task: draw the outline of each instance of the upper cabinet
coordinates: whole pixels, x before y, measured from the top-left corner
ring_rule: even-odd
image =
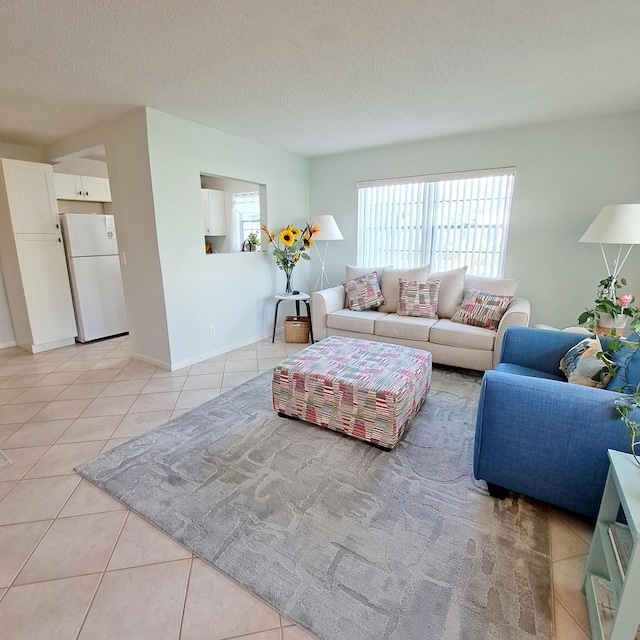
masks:
[[[0,159],[1,164],[10,221],[13,234],[32,233],[59,233],[58,207],[55,197],[53,172],[50,165],[16,160]]]
[[[227,232],[226,228],[225,191],[210,189],[201,189],[201,201],[204,230],[204,235],[209,236],[225,236]]]
[[[53,173],[55,185],[55,190],[57,199],[62,200],[82,200],[98,202],[111,202],[112,200],[108,178],[104,178],[60,173]]]

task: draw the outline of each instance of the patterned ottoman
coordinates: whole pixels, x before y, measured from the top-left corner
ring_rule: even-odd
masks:
[[[426,351],[385,343],[333,336],[312,345],[281,362],[274,370],[272,384],[273,407],[281,416],[297,418],[347,434],[389,450],[394,447],[426,398],[430,386],[432,356]]]

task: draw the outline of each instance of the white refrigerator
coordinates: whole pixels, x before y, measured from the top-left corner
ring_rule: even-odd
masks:
[[[78,341],[85,342],[128,332],[118,249],[113,216],[98,214],[61,214],[61,220],[78,332]]]

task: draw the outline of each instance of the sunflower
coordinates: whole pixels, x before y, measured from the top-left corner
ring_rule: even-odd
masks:
[[[291,226],[290,225],[287,229],[294,237],[294,239],[297,239],[300,235],[301,232],[299,228]]]
[[[282,244],[286,246],[290,246],[295,242],[295,237],[290,228],[286,228],[288,229],[284,229],[280,232],[279,239]]]
[[[305,235],[302,239],[303,243],[305,249],[310,249],[313,245],[313,240],[309,237]]]

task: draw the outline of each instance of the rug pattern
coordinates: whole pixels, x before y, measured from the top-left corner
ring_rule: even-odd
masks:
[[[323,428],[279,417],[271,408],[271,373],[267,373],[79,467],[77,471],[311,633],[326,640],[495,640],[552,639],[550,556],[548,516],[545,505],[523,498],[498,501],[489,497],[484,484],[472,478],[473,431],[480,375],[434,366],[431,393],[404,437],[392,452],[384,452],[365,443]]]

